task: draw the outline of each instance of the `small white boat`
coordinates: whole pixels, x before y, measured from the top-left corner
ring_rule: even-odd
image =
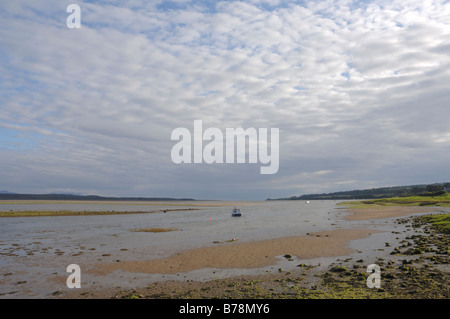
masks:
[[[241,215],[240,209],[236,208],[235,207],[232,211],[232,216],[235,217],[240,217]]]

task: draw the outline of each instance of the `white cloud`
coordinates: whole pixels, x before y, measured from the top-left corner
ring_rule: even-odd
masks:
[[[294,184],[299,193],[316,189],[332,191],[344,181],[356,181],[343,185],[364,187],[364,183],[401,184],[411,181],[410,173],[428,163],[428,155],[439,151],[442,163],[447,162],[448,125],[449,41],[450,25],[449,4],[444,1],[395,1],[373,2],[379,6],[379,24],[370,25],[368,3],[362,3],[359,7],[350,1],[322,1],[303,4],[281,1],[218,2],[214,5],[200,1],[180,3],[176,10],[164,10],[163,3],[134,1],[124,5],[116,1],[80,3],[82,11],[82,28],[77,30],[65,28],[66,11],[59,1],[14,2],[1,4],[0,55],[0,125],[9,129],[32,132],[44,136],[32,152],[0,148],[0,165],[9,166],[14,163],[24,168],[0,177],[11,191],[39,191],[47,189],[72,189],[120,195],[181,196],[188,192],[194,197],[208,197],[214,187],[220,188],[229,197],[244,195],[250,198],[285,196],[283,189],[291,191]],[[258,177],[258,166],[176,166],[170,161],[171,131],[179,126],[191,128],[195,119],[201,119],[208,127],[280,127],[280,170],[276,176]],[[418,183],[443,177],[437,169],[414,176]],[[33,176],[51,176],[51,186],[32,184]],[[280,192],[274,195],[260,191],[266,185],[275,185]],[[333,181],[328,185],[322,184],[328,177]],[[325,175],[308,172],[331,172]]]

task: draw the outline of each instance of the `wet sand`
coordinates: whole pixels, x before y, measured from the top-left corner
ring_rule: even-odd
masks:
[[[351,213],[344,218],[347,220],[364,220],[386,218],[408,216],[415,214],[431,212],[436,210],[436,207],[428,207],[406,206],[383,206],[375,207],[371,206],[366,208],[349,208],[345,210]]]
[[[373,230],[361,229],[349,229],[347,230],[335,230],[315,233],[305,236],[298,236],[242,243],[232,242],[222,246],[201,248],[177,253],[167,258],[138,261],[123,261],[119,263],[106,263],[97,265],[89,272],[98,275],[106,275],[117,270],[122,270],[128,272],[165,274],[172,274],[206,268],[259,268],[275,264],[278,256],[290,255],[303,259],[308,259],[322,257],[330,257],[346,255],[353,251],[346,244],[352,240],[364,238],[374,232]]]

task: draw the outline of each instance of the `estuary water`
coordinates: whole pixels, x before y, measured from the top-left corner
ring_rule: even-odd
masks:
[[[167,256],[177,251],[212,245],[214,241],[222,241],[236,239],[242,242],[297,235],[304,235],[308,232],[329,229],[338,222],[335,217],[336,201],[313,201],[309,203],[301,201],[234,202],[232,202],[159,202],[78,203],[60,204],[62,203],[0,204],[1,211],[39,210],[107,211],[155,211],[148,214],[37,217],[0,218],[0,246],[3,251],[16,247],[25,247],[36,242],[41,246],[51,246],[53,250],[68,251],[80,245],[107,252],[117,249],[135,249],[144,248],[153,252],[155,257]],[[172,228],[178,231],[158,233],[132,231],[143,228]],[[231,211],[234,206],[241,208],[242,216],[231,218]],[[16,249],[15,255],[25,256],[29,251]],[[1,264],[8,262],[3,258]]]

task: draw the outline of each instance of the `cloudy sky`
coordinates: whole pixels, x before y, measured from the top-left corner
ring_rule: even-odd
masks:
[[[306,1],[267,0],[263,1],[161,0],[100,1],[16,0],[0,1],[0,190],[25,193],[70,193],[112,196],[155,196],[215,199],[255,200],[344,190],[450,181],[450,1],[352,1],[348,0]],[[203,128],[216,128],[225,132],[226,128],[279,128],[279,169],[276,174],[260,175],[261,163],[174,164],[170,153],[177,141],[171,140],[171,133],[180,126],[193,132],[194,120],[202,120]],[[81,28],[67,28],[67,18],[72,14],[65,9],[74,2],[81,9]]]

